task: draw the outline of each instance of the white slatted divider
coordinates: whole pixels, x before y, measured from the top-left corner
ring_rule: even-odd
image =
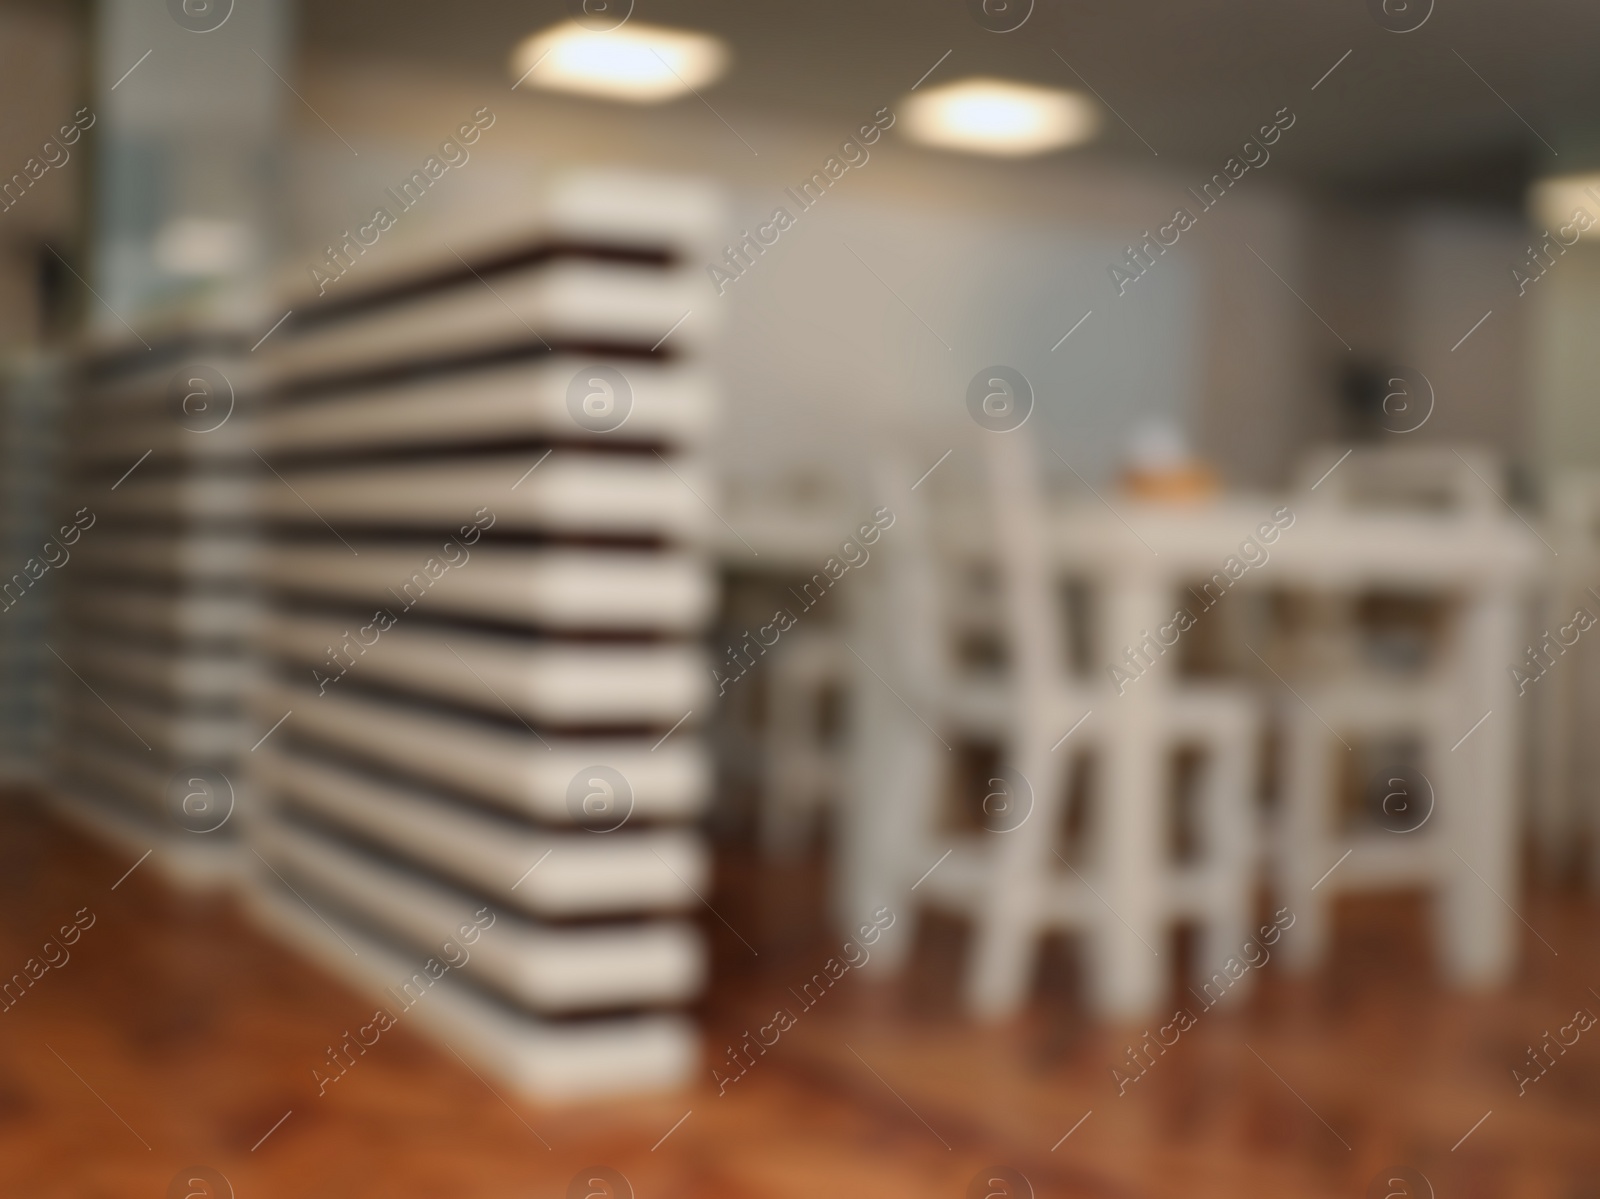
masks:
[[[198,331],[86,350],[75,363],[62,433],[63,481],[53,586],[54,620],[46,641],[53,671],[52,799],[65,814],[137,857],[150,849],[154,865],[185,885],[223,885],[237,876],[241,849],[233,816],[242,758],[251,742],[247,700],[255,675],[251,647],[257,609],[251,588],[256,460],[249,447],[249,400],[254,384],[245,341],[227,332]]]
[[[326,298],[285,302],[294,312],[268,343],[272,383],[255,444],[271,470],[259,497],[267,541],[259,576],[270,606],[261,643],[273,666],[255,712],[267,739],[251,756],[252,907],[272,928],[373,995],[398,1020],[428,1028],[523,1093],[547,1099],[673,1086],[697,1063],[697,1032],[683,1009],[703,988],[707,957],[696,922],[710,856],[693,822],[708,801],[712,773],[700,729],[711,699],[701,632],[713,603],[703,451],[714,397],[700,358],[712,307],[699,263],[716,207],[699,185],[588,175],[554,188],[536,222],[513,236],[459,241],[366,276],[354,269]]]
[[[52,660],[43,644],[53,583],[29,578],[28,562],[41,554],[44,542],[55,534],[55,483],[62,401],[62,361],[54,354],[21,355],[0,365],[0,777],[9,783],[43,783],[47,733],[45,695]]]

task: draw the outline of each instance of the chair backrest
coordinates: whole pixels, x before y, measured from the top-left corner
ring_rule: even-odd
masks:
[[[1014,684],[1019,692],[1019,719],[1025,722],[1034,714],[1044,717],[1054,709],[1047,699],[1059,685],[1065,668],[1055,574],[1051,567],[1047,504],[1034,449],[1023,429],[989,434],[982,439],[991,518],[995,523],[994,539]]]
[[[904,463],[887,456],[880,465],[878,490],[892,498],[897,521],[885,549],[887,583],[884,595],[893,619],[887,624],[901,672],[911,686],[937,689],[950,685],[957,673],[956,638],[963,619],[971,615],[970,577],[973,567],[983,563],[998,581],[997,631],[1009,650],[1010,676],[1023,712],[1046,712],[1045,696],[1058,684],[1064,661],[1059,614],[1047,552],[1048,518],[1040,472],[1026,433],[986,433],[954,451],[967,461],[947,464],[944,477],[911,483],[914,476]]]
[[[1496,458],[1480,449],[1430,445],[1354,448],[1324,447],[1307,456],[1296,473],[1295,489],[1308,500],[1346,507],[1415,510],[1464,515],[1483,515],[1499,509],[1504,491]]]
[[[935,508],[917,489],[926,480],[917,480],[910,462],[902,452],[888,450],[874,462],[873,493],[890,507],[896,518],[875,552],[883,559],[884,578],[878,591],[882,617],[874,624],[888,647],[896,680],[918,692],[938,694],[954,675],[955,655],[950,639],[948,571],[940,559]]]

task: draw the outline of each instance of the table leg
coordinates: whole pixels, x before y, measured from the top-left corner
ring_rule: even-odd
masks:
[[[1521,659],[1517,595],[1504,585],[1489,584],[1468,597],[1458,633],[1461,677],[1460,734],[1466,738],[1447,754],[1446,778],[1437,798],[1448,846],[1439,914],[1444,964],[1456,981],[1469,985],[1492,985],[1505,980],[1515,964],[1522,903],[1518,866],[1518,833],[1515,798],[1518,737],[1522,703],[1510,681],[1508,666]]]
[[[1092,719],[1101,720],[1106,754],[1100,812],[1101,866],[1091,878],[1099,894],[1095,936],[1094,1002],[1103,1014],[1117,1018],[1136,1018],[1150,1014],[1163,996],[1167,956],[1160,955],[1163,938],[1159,900],[1163,863],[1162,797],[1167,765],[1160,728],[1175,673],[1174,648],[1153,659],[1140,675],[1124,683],[1120,696],[1113,691]],[[1117,579],[1109,591],[1106,614],[1107,652],[1120,663],[1126,650],[1171,621],[1171,595],[1162,578],[1155,574]]]

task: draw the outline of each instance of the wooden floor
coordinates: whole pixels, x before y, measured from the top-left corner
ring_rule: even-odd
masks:
[[[1028,1193],[973,1182],[1017,1170],[1039,1196],[1334,1197],[1428,1194],[1373,1182],[1392,1165],[1421,1170],[1439,1197],[1600,1197],[1600,1026],[1584,1034],[1520,1097],[1511,1070],[1583,1006],[1600,1015],[1600,906],[1576,894],[1533,893],[1517,905],[1534,930],[1523,939],[1524,969],[1511,991],[1473,998],[1445,994],[1433,981],[1419,905],[1393,899],[1342,908],[1336,962],[1317,982],[1288,984],[1269,965],[1258,990],[1240,1009],[1205,1011],[1123,1096],[1111,1078],[1134,1033],[1089,1023],[1077,1009],[1069,953],[1049,956],[1034,1009],[1011,1026],[977,1031],[951,1008],[961,930],[936,924],[924,929],[913,968],[895,985],[852,971],[807,1011],[789,994],[839,949],[816,918],[821,885],[815,869],[723,871],[713,902],[751,948],[707,912],[716,958],[715,998],[704,1009],[711,1055],[787,1006],[798,1019],[724,1096],[707,1082],[669,1096],[556,1110],[505,1101],[453,1056],[397,1026],[321,1098],[310,1074],[330,1042],[369,1019],[373,1006],[251,930],[231,904],[179,896],[145,866],[111,889],[133,860],[89,843],[28,805],[0,804],[0,976],[21,968],[60,924],[93,918],[64,961],[0,1016],[0,1195],[81,1199],[227,1193],[170,1184],[204,1166],[225,1174],[239,1199],[479,1196],[501,1198],[630,1193],[569,1184],[616,1170],[641,1199],[854,1196],[886,1198]]]

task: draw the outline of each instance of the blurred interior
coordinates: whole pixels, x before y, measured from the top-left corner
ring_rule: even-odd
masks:
[[[1599,710],[1600,422],[1593,400],[1600,291],[1600,11],[1572,0],[1091,6],[1024,0],[736,5],[695,0],[0,2],[0,855],[0,1176],[26,1195],[1007,1195],[1599,1196],[1600,798],[1587,726]]]

